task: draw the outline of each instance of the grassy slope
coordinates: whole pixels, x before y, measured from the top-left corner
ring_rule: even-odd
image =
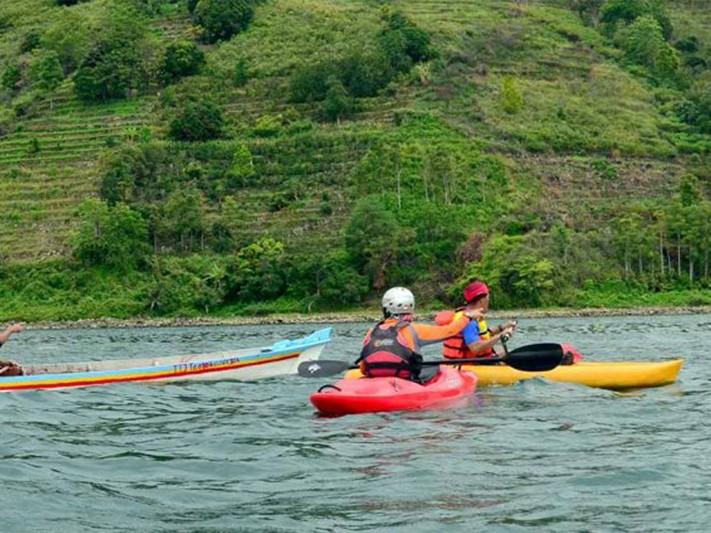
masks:
[[[689,163],[676,155],[663,127],[664,120],[655,106],[652,89],[616,65],[614,55],[597,32],[585,26],[558,1],[529,1],[520,8],[512,1],[414,0],[391,2],[432,33],[447,67],[427,84],[401,83],[396,94],[366,100],[360,113],[339,125],[317,124],[312,132],[264,139],[251,135],[251,129],[260,117],[290,113],[315,120],[315,109],[308,105],[293,106],[286,101],[286,78],[296,65],[364,44],[378,31],[379,6],[373,2],[349,0],[271,0],[258,8],[253,27],[230,42],[208,49],[209,74],[182,82],[188,87],[202,85],[220,96],[235,134],[246,139],[255,156],[260,185],[243,190],[237,195],[253,224],[244,228],[250,234],[268,231],[293,244],[319,247],[336,238],[353,200],[347,193],[348,176],[373,142],[396,133],[394,114],[407,110],[431,113],[465,138],[506,160],[510,169],[514,184],[538,189],[538,209],[588,225],[596,224],[595,209],[642,196],[664,195]],[[97,194],[99,162],[109,140],[131,137],[148,125],[157,139],[163,137],[166,125],[153,95],[95,107],[79,104],[67,82],[50,101],[42,102],[15,132],[0,139],[0,252],[13,261],[29,261],[65,254],[74,206],[84,197]],[[31,0],[0,6],[0,20],[12,20],[13,28],[0,34],[0,61],[10,56],[20,37],[28,28],[42,25],[62,12],[48,0]],[[499,102],[500,81],[507,75],[515,76],[523,90],[525,105],[517,116],[505,113]],[[154,32],[162,41],[190,33],[190,24],[184,12],[153,21]],[[292,179],[306,189],[297,202],[273,214],[268,207],[270,196]],[[240,57],[247,59],[255,77],[245,88],[236,88],[226,81],[232,64]],[[328,191],[334,203],[334,214],[324,219],[317,208],[323,191]],[[701,34],[704,25],[691,10],[675,9],[677,20],[695,21]],[[617,178],[603,177],[595,168],[600,159],[617,169]],[[105,2],[98,0],[72,8],[99,13]],[[39,141],[40,153],[31,153],[30,139]]]

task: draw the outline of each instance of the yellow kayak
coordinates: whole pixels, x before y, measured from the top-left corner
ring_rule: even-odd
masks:
[[[478,386],[499,385],[510,385],[519,381],[539,377],[553,381],[574,383],[593,387],[616,390],[631,389],[661,386],[675,382],[683,363],[683,358],[664,361],[600,362],[588,362],[584,361],[569,365],[561,365],[552,370],[541,372],[524,372],[505,365],[465,365],[461,368],[475,373],[478,377]]]
[[[503,385],[510,385],[519,381],[538,377],[553,381],[574,383],[594,387],[615,390],[620,390],[662,386],[675,382],[683,364],[683,358],[664,361],[602,362],[579,362],[572,365],[561,365],[552,370],[540,372],[527,372],[518,370],[506,365],[463,365],[462,369],[475,373],[478,378],[478,386]],[[360,371],[356,369],[346,373],[346,380],[362,377]]]

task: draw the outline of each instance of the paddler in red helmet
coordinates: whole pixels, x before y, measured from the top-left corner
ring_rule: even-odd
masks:
[[[510,321],[490,329],[485,319],[486,314],[489,309],[489,288],[483,281],[473,280],[465,287],[463,294],[466,305],[453,311],[443,311],[434,318],[436,323],[442,325],[450,324],[466,313],[478,313],[480,317],[472,321],[459,333],[445,341],[443,347],[443,357],[452,359],[482,357],[497,357],[494,346],[504,338],[512,335],[516,327],[516,321]]]
[[[476,324],[476,319],[482,316],[481,311],[474,309],[462,311],[446,325],[432,325],[413,322],[415,299],[411,291],[403,287],[393,287],[385,293],[382,300],[383,320],[368,331],[364,340],[361,354],[356,363],[360,363],[361,372],[367,377],[398,377],[418,381],[422,359],[418,352],[426,345],[441,342],[457,334],[471,324]]]

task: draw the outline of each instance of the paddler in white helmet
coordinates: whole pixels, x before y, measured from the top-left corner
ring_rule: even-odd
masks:
[[[414,322],[415,299],[413,294],[409,289],[402,287],[394,287],[386,291],[382,299],[383,320],[370,329],[364,339],[361,354],[356,363],[360,363],[361,372],[367,377],[386,377],[393,376],[417,381],[419,377],[422,359],[419,353],[423,346],[440,342],[458,334],[472,321],[481,317],[481,312],[474,310],[464,312],[455,320],[444,326],[440,326]]]

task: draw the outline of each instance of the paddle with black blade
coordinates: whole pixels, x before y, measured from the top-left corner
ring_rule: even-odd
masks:
[[[534,372],[551,370],[559,365],[563,358],[563,350],[560,344],[550,343],[542,343],[523,346],[508,352],[505,356],[492,358],[449,359],[436,361],[424,361],[421,366],[452,365],[461,365],[465,364],[480,365],[488,365],[504,363],[518,370]],[[359,368],[345,361],[331,360],[316,360],[302,362],[297,369],[299,375],[303,377],[326,377],[335,375],[350,369]]]

